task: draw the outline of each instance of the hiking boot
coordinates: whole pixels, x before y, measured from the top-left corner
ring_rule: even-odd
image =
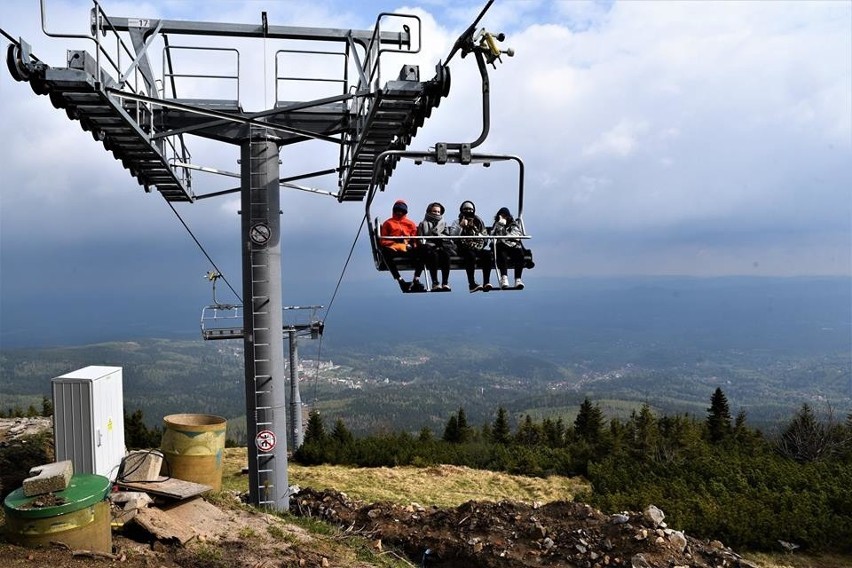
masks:
[[[403,293],[407,293],[410,291],[411,285],[410,283],[405,281],[403,278],[400,278],[397,280],[401,290]]]
[[[515,281],[515,287],[517,290],[521,290],[524,289],[524,284],[520,278],[517,278]]]
[[[425,286],[417,279],[414,279],[411,284],[410,287],[410,292],[425,292],[426,290]]]
[[[507,275],[502,275],[500,278],[500,285],[501,289],[507,289],[510,287]]]

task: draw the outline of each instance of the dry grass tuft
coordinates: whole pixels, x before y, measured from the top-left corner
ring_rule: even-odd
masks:
[[[290,484],[317,490],[332,489],[346,493],[349,497],[366,502],[391,502],[404,505],[415,503],[425,506],[454,507],[470,500],[495,502],[506,500],[530,502],[571,501],[575,494],[589,490],[588,484],[582,479],[555,476],[536,478],[473,469],[459,466],[445,465],[422,468],[408,467],[355,468],[329,465],[306,467],[290,463],[288,468]],[[247,478],[239,473],[247,462],[245,448],[230,448],[225,450],[223,486],[232,490],[247,491]]]

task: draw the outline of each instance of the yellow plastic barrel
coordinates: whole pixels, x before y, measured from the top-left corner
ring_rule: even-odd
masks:
[[[223,453],[225,444],[227,420],[220,416],[201,414],[177,414],[164,417],[164,429],[160,448],[164,456],[164,461],[161,471],[161,475],[168,475],[174,478],[210,486],[217,491],[221,489],[223,465]]]
[[[18,489],[9,494],[4,501],[6,539],[11,543],[30,548],[49,546],[54,542],[62,543],[73,549],[82,549],[106,553],[112,553],[111,516],[107,498],[111,485],[108,478],[91,474],[74,474],[66,489],[49,494],[30,497],[25,496],[22,489]]]

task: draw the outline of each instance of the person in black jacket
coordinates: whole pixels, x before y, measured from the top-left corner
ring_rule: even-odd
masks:
[[[451,239],[426,238],[428,239],[421,239],[418,248],[425,266],[429,272],[432,283],[431,291],[436,292],[450,291],[451,289],[448,283],[450,270],[450,256],[456,251]],[[443,218],[444,206],[438,202],[433,202],[427,207],[424,219],[418,226],[417,231],[418,236],[436,237],[448,234],[448,229]],[[438,272],[439,268],[441,272],[441,281],[438,280]]]
[[[480,237],[467,239],[463,238],[457,240],[459,255],[463,257],[469,285],[469,292],[484,291],[489,291],[493,288],[489,282],[492,264],[490,251],[486,247],[487,239],[482,237],[488,236],[485,224],[475,213],[475,204],[471,201],[467,200],[461,203],[459,217],[454,222],[449,231],[451,235],[465,237],[463,236]],[[475,279],[475,271],[477,263],[481,266],[483,277],[483,285],[478,284]]]
[[[497,269],[499,273],[500,287],[504,289],[509,289],[508,268],[512,267],[514,271],[514,289],[524,289],[524,284],[521,279],[522,273],[525,265],[524,250],[520,239],[498,238],[493,243]],[[519,224],[514,218],[508,208],[502,206],[494,217],[494,223],[490,230],[491,235],[500,237],[521,236],[523,232]]]

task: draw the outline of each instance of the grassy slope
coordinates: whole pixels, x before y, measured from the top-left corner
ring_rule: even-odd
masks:
[[[527,502],[547,502],[559,500],[572,500],[575,494],[590,490],[587,482],[581,479],[552,476],[544,479],[504,474],[446,465],[421,468],[408,467],[388,468],[354,468],[327,465],[311,467],[288,464],[289,484],[321,490],[331,488],[344,493],[353,499],[369,502],[387,501],[405,505],[415,503],[425,506],[454,507],[471,500],[498,502],[504,500]],[[743,556],[761,568],[852,568],[852,558],[833,556],[774,555],[760,553]],[[248,490],[247,477],[240,472],[247,465],[246,448],[230,448],[225,450],[223,481],[223,489],[244,492]]]

